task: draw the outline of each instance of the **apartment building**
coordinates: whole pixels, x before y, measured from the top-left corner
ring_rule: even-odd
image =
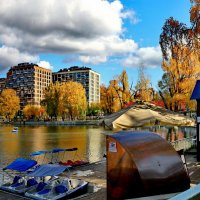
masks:
[[[70,81],[78,82],[82,84],[85,89],[86,93],[86,97],[89,105],[92,103],[99,103],[100,101],[100,74],[87,67],[83,67],[73,66],[74,67],[66,68],[62,69],[57,72],[53,73],[52,74],[52,79],[54,83],[57,82],[61,82],[59,83]]]
[[[36,105],[40,105],[41,100],[45,99],[44,98],[44,89],[51,83],[52,79],[52,74],[51,70],[45,69],[41,67],[36,64],[30,63],[21,63],[16,66],[11,67],[8,72],[7,75],[6,84],[6,88],[11,88],[16,90],[17,94],[20,98],[20,104],[21,108],[28,104]]]
[[[6,78],[0,78],[0,94],[4,88],[5,89]]]

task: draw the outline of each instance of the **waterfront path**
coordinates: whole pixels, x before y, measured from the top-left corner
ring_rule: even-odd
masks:
[[[70,176],[74,178],[78,178],[83,179],[89,182],[90,184],[89,183],[88,193],[79,197],[75,198],[77,200],[97,200],[101,199],[102,200],[106,200],[106,160],[102,160],[102,161],[88,165],[78,167],[72,170],[71,171]],[[200,163],[196,162],[196,158],[195,155],[190,155],[190,154],[185,156],[187,164],[188,170],[191,180],[191,186],[193,186],[200,183]],[[28,198],[19,197],[13,196],[15,195],[5,193],[0,191],[0,200],[17,200],[26,199]]]

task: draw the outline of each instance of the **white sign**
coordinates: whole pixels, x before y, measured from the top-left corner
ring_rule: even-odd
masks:
[[[197,121],[199,124],[200,120],[200,117],[197,117]]]
[[[116,142],[110,142],[109,145],[109,152],[117,152],[117,147]]]

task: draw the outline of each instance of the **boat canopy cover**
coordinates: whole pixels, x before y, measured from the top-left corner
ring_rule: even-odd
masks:
[[[55,148],[51,150],[53,151],[51,152],[56,153],[66,151],[75,151],[79,149],[77,148],[66,148],[68,149],[64,148]]]
[[[36,151],[29,154],[31,156],[35,156],[42,155],[48,153],[57,153],[65,151],[76,151],[79,149],[75,147],[76,148],[55,148],[51,150],[46,150]]]
[[[35,156],[44,154],[49,153],[53,152],[50,150],[49,150],[44,150],[40,151],[36,151],[31,153],[30,156]]]
[[[52,148],[52,153],[62,152],[66,150],[65,148],[54,148],[53,150]]]
[[[55,176],[60,174],[67,168],[69,168],[69,166],[64,166],[56,164],[42,164],[44,165],[40,165],[37,169],[36,167],[36,170],[27,174],[27,176],[36,177],[52,176]]]
[[[6,169],[15,170],[21,172],[27,171],[27,170],[31,168],[37,164],[37,161],[28,159],[20,158],[18,158],[15,160],[6,167],[2,169],[4,170],[8,170]]]
[[[193,90],[192,94],[190,98],[190,100],[199,99],[200,99],[200,80],[198,80],[197,79],[196,84]]]
[[[155,125],[158,121],[160,125],[186,126],[194,126],[195,124],[195,120],[177,113],[171,111],[160,107],[150,103],[145,102],[141,103],[138,102],[130,106],[112,114],[107,116],[103,119],[102,123],[106,128],[118,130],[129,129],[135,127],[148,126]]]

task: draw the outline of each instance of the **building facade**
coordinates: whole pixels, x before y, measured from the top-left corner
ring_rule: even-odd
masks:
[[[6,78],[0,78],[0,94],[4,88],[5,89],[6,82]]]
[[[52,78],[54,83],[57,82],[61,82],[59,83],[70,81],[78,82],[82,84],[85,89],[86,93],[86,97],[89,105],[92,103],[100,103],[100,74],[94,71],[90,68],[85,67],[81,67],[73,66],[75,67],[66,68],[52,74]]]
[[[26,104],[36,105],[40,105],[41,100],[45,99],[44,98],[44,90],[52,81],[52,74],[51,70],[45,69],[41,67],[40,68],[37,64],[29,63],[22,63],[15,66],[11,67],[8,72],[7,75],[6,84],[6,88],[11,88],[15,90],[16,90],[17,94],[20,98],[20,105],[22,109]]]

